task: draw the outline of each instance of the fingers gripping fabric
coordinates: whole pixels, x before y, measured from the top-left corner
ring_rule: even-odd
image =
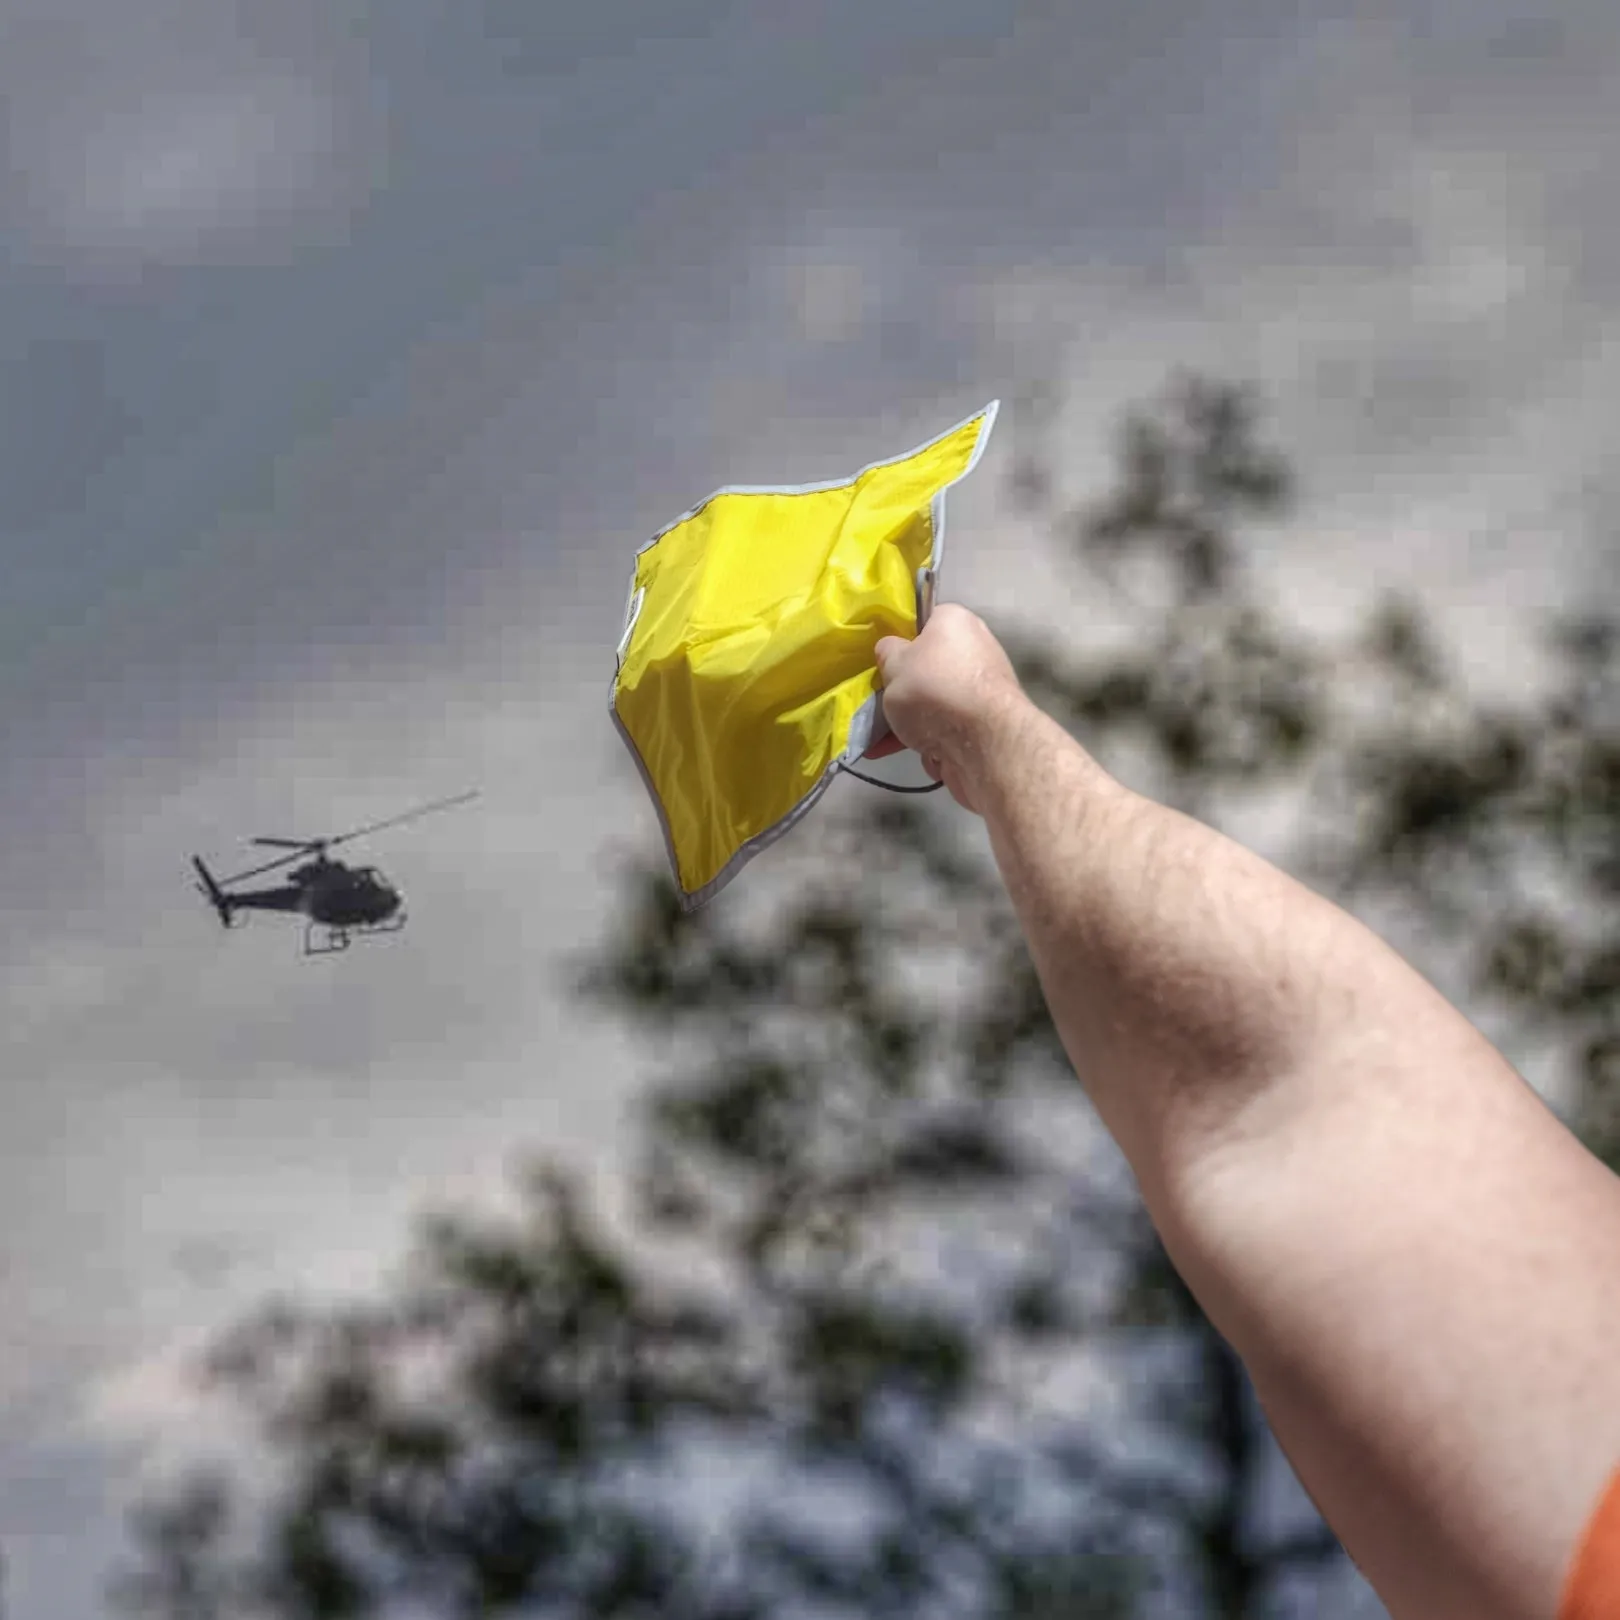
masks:
[[[636,555],[610,708],[657,809],[684,907],[692,911],[718,893],[751,858],[797,823],[830,783],[884,735],[874,645],[885,636],[914,636],[927,610],[944,547],[944,492],[977,465],[998,412],[996,403],[900,458],[871,464],[846,480],[816,486],[724,487],[654,536]]]

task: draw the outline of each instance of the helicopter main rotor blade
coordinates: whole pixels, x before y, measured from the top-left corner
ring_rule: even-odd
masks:
[[[404,813],[352,831],[335,838],[300,841],[262,836],[251,840],[252,844],[287,849],[290,853],[219,880],[223,887],[279,869],[309,854],[323,851],[329,847],[463,803],[479,796],[478,789],[456,796],[422,805]]]
[[[419,806],[402,814],[377,822],[324,841],[325,847],[332,847],[349,841],[468,801],[479,796],[479,790],[472,790],[465,793]]]

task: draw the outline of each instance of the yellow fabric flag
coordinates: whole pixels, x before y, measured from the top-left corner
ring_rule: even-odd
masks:
[[[985,446],[999,406],[995,402],[946,433],[899,458],[872,464],[842,482],[792,487],[726,487],[656,534],[637,554],[612,693],[611,709],[656,805],[685,909],[692,911],[712,897],[754,856],[802,817],[828,785],[884,735],[874,645],[886,635],[913,636],[925,620],[944,543],[944,491],[974,468]]]

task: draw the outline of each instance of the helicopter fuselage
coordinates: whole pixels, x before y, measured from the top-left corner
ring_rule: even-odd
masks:
[[[292,871],[286,884],[228,894],[225,901],[230,910],[253,909],[300,913],[324,927],[340,930],[373,927],[389,920],[399,911],[403,897],[373,867],[353,868],[339,862],[318,858]]]
[[[289,874],[291,882],[303,889],[303,910],[313,921],[331,928],[370,927],[386,921],[401,908],[401,895],[372,867],[351,868],[338,861],[318,860]]]

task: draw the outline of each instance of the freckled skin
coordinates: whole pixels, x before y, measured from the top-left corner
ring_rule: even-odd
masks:
[[[1003,650],[971,612],[942,603],[914,643],[888,638],[877,646],[892,737],[876,753],[912,747],[962,806],[982,816],[1064,1046],[1105,1124],[1122,1146],[1171,1255],[1214,1323],[1244,1359],[1279,1439],[1319,1508],[1398,1620],[1553,1620],[1576,1541],[1620,1452],[1620,1182],[1579,1144],[1496,1050],[1412,967],[1356,919],[1219,833],[1126,789],[1023,695]]]

